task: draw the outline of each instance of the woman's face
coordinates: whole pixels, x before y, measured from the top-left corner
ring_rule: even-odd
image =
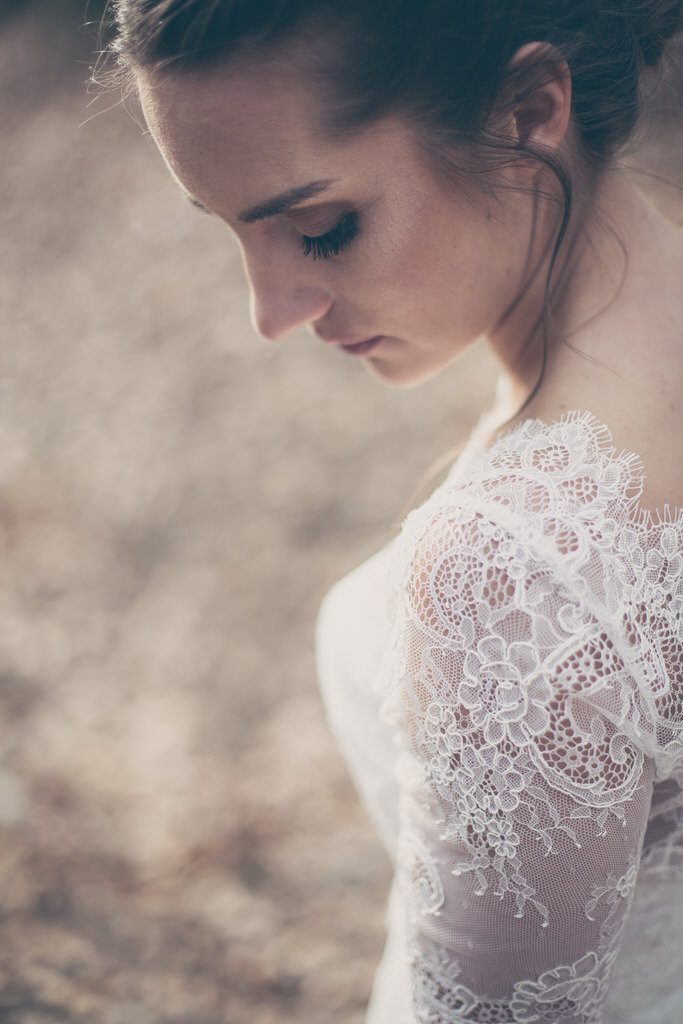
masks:
[[[138,89],[147,124],[174,177],[187,194],[223,220],[237,236],[250,289],[252,322],[261,336],[278,342],[303,325],[320,338],[345,341],[382,336],[381,342],[361,358],[372,375],[393,386],[409,387],[434,375],[481,336],[492,336],[502,315],[521,285],[531,221],[531,204],[527,194],[505,192],[503,200],[494,204],[482,195],[473,204],[443,182],[429,166],[408,123],[393,116],[377,122],[352,140],[324,140],[316,130],[316,100],[303,75],[285,63],[272,61],[241,67],[187,73],[137,74]],[[315,181],[329,183],[315,194],[280,213],[257,217],[258,209],[280,194]],[[305,243],[302,236],[327,236],[327,242]]]

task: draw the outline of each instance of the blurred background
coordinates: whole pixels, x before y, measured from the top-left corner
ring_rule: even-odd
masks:
[[[328,586],[394,536],[401,508],[432,461],[462,440],[493,395],[496,368],[486,349],[476,347],[435,379],[414,390],[392,390],[372,381],[360,363],[302,333],[279,346],[258,338],[248,322],[248,298],[236,244],[224,226],[184,203],[152,144],[113,94],[99,96],[86,86],[97,45],[97,3],[0,3],[0,325],[0,750],[0,1021],[14,1024],[66,1021],[105,1024],[269,1024],[284,1021],[360,1024],[382,945],[390,865],[359,802],[326,724],[314,672],[313,622]],[[631,163],[671,182],[639,176],[637,181],[678,224],[683,223],[683,132],[679,112],[683,75],[675,65],[650,102]]]

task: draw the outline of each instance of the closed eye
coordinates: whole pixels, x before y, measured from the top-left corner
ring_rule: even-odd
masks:
[[[317,236],[302,235],[300,239],[304,257],[312,253],[314,258],[328,258],[339,253],[343,249],[358,235],[360,230],[358,214],[354,212],[345,212],[334,227],[325,234]]]

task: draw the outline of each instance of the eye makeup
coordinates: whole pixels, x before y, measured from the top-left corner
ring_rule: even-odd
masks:
[[[332,229],[323,235],[313,236],[302,235],[300,239],[304,257],[313,254],[313,259],[320,258],[328,258],[332,255],[336,255],[349,244],[359,234],[359,219],[357,213],[350,211],[344,213]]]

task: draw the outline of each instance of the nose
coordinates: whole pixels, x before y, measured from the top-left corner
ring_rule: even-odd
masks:
[[[297,328],[318,320],[326,314],[333,301],[330,293],[323,288],[309,284],[299,283],[290,280],[262,279],[257,284],[252,276],[249,281],[250,289],[250,317],[253,326],[260,335],[269,340],[278,341]]]

